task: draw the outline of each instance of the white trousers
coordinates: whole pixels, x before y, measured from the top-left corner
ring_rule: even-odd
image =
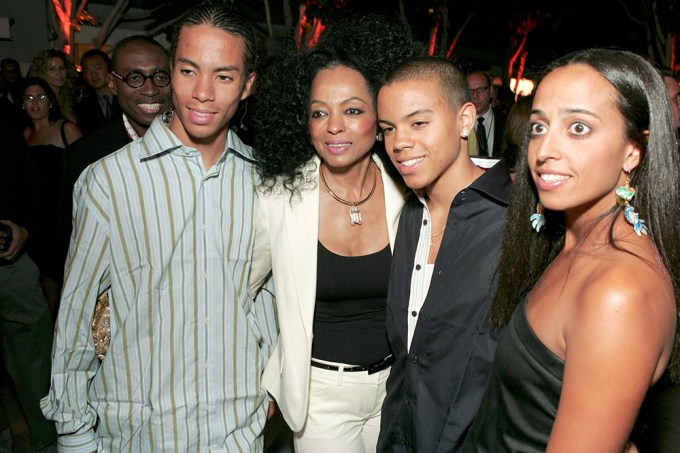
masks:
[[[386,381],[389,375],[390,368],[368,375],[368,372],[343,372],[342,364],[320,361],[341,367],[338,371],[327,370],[311,366],[310,400],[307,418],[304,429],[294,435],[295,452],[301,453],[375,453],[380,426],[381,407],[386,393]]]

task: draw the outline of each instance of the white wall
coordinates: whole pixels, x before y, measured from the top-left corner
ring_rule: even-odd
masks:
[[[32,58],[38,51],[51,47],[51,43],[48,39],[47,0],[0,0],[0,17],[14,18],[14,24],[11,28],[11,40],[0,40],[0,59],[10,57],[18,60],[21,64],[23,74],[25,75]]]

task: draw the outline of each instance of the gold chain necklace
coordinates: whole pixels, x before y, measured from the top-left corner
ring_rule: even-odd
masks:
[[[358,206],[363,204],[369,200],[375,191],[377,183],[377,165],[374,171],[374,179],[372,188],[367,197],[362,200],[354,202],[343,199],[335,194],[328,185],[325,179],[323,171],[323,165],[320,168],[320,178],[324,186],[330,195],[337,201],[351,207],[350,212],[349,211],[351,225],[362,225],[362,219],[361,212],[358,208]]]
[[[433,239],[438,236],[443,232],[446,227],[446,225],[444,225],[444,227],[438,232],[434,234],[430,234],[430,247],[433,247]]]

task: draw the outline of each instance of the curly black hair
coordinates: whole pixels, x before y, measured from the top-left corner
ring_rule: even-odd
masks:
[[[321,69],[343,66],[356,70],[364,76],[374,101],[378,92],[389,72],[401,62],[411,57],[423,54],[424,46],[411,40],[401,26],[382,16],[370,15],[342,20],[330,26],[314,48],[298,51],[291,45],[270,58],[260,79],[257,92],[257,111],[254,116],[255,136],[254,154],[258,162],[258,172],[262,179],[261,186],[265,192],[271,191],[278,183],[293,196],[309,185],[305,169],[315,153],[308,131],[309,103],[312,82]],[[385,156],[384,147],[379,143],[373,150]]]

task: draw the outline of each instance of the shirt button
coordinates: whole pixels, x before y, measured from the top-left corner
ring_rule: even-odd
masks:
[[[418,316],[417,315],[417,313],[415,310],[411,312],[411,315],[414,317]]]
[[[207,318],[206,317],[203,321],[204,325],[207,325],[205,326],[209,325],[209,319]]]
[[[421,269],[421,265],[419,264],[415,266],[416,270],[420,270]]]
[[[207,362],[206,361],[203,365],[203,367],[204,369],[208,369],[208,365],[209,366]]]
[[[423,220],[423,225],[427,225],[428,224],[428,220],[426,219]]]
[[[415,364],[418,363],[418,359],[419,360],[417,355],[412,355],[411,358],[411,362]]]
[[[202,275],[203,279],[207,279],[207,272],[203,272]]]
[[[208,227],[207,224],[203,224],[201,228],[202,228],[203,231],[207,231]]]

